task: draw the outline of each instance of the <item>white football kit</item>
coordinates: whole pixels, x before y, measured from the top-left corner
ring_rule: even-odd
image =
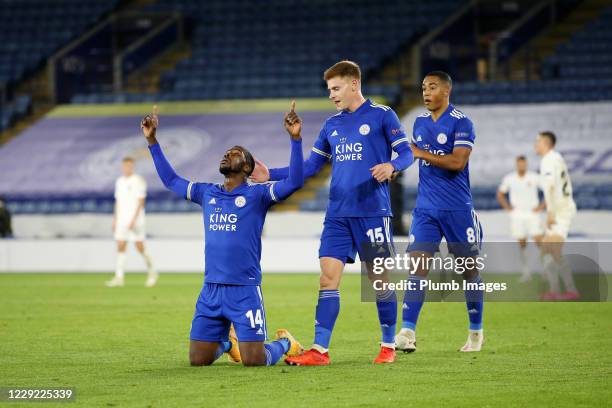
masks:
[[[526,172],[522,177],[516,172],[512,172],[504,177],[498,189],[500,192],[509,194],[509,198],[510,204],[513,209],[510,216],[512,237],[519,240],[544,234],[540,214],[533,211],[539,204],[538,190],[540,186],[540,180],[537,174],[533,172]]]
[[[555,222],[551,227],[547,229],[547,233],[558,235],[564,238],[567,238],[571,222],[576,213],[576,205],[573,199],[573,193],[571,180],[563,157],[556,150],[552,150],[543,156],[540,165],[540,182],[545,198],[548,213],[553,216]]]
[[[134,174],[128,177],[122,176],[117,179],[115,185],[116,217],[116,222],[114,238],[118,241],[126,241],[137,242],[145,240],[145,212],[144,208],[141,209],[136,220],[134,228],[130,230],[129,226],[139,205],[140,200],[146,198],[146,182],[143,177]]]

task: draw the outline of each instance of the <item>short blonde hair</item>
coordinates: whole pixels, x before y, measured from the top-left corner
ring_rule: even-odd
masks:
[[[344,60],[336,63],[325,71],[323,77],[325,81],[335,77],[348,77],[356,79],[361,81],[361,72],[360,68],[357,63],[349,60]]]

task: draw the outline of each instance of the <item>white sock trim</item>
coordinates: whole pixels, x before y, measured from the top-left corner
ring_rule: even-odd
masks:
[[[327,353],[328,351],[328,349],[323,347],[323,346],[317,344],[313,344],[311,348],[317,351],[322,354]]]

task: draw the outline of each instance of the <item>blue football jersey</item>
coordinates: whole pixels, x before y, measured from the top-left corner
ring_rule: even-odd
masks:
[[[276,200],[272,184],[249,185],[245,183],[230,192],[226,191],[221,184],[199,183],[190,183],[187,189],[187,199],[197,203],[201,205],[204,217],[205,251],[205,282],[212,283],[247,285],[259,285],[261,281],[261,236],[266,215],[269,208]]]
[[[203,210],[205,234],[205,283],[241,285],[259,285],[261,281],[261,237],[266,214],[271,205],[286,198],[302,186],[304,181],[303,168],[302,141],[291,141],[290,171],[287,178],[274,183],[250,185],[246,182],[227,192],[222,184],[195,183],[178,176],[165,157],[159,144],[155,143],[149,147],[157,171],[165,187],[182,197],[200,205]]]
[[[388,182],[380,183],[372,177],[370,168],[378,164],[391,161],[392,149],[402,143],[409,143],[406,135],[395,112],[387,106],[377,104],[368,99],[354,112],[343,111],[327,119],[313,147],[312,151],[332,161],[332,172],[327,217],[369,217],[392,216]]]
[[[454,209],[468,209],[473,207],[469,177],[469,162],[462,171],[450,171],[432,165],[421,158],[419,168],[419,181],[416,208],[453,210]],[[414,122],[412,141],[421,149],[436,155],[444,155],[452,153],[455,147],[473,148],[475,137],[473,125],[469,118],[450,104],[446,111],[434,122],[429,112],[421,115]]]

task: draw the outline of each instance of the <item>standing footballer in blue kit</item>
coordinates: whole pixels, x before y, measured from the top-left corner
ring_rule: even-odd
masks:
[[[339,288],[344,265],[355,261],[357,252],[368,269],[368,275],[372,280],[372,262],[374,258],[392,256],[393,246],[390,216],[392,216],[388,182],[394,172],[404,170],[414,161],[408,140],[396,114],[390,107],[375,103],[363,96],[361,90],[361,72],[359,66],[351,61],[340,61],[325,71],[324,76],[329,92],[329,98],[339,112],[326,120],[304,166],[305,177],[310,177],[318,173],[324,164],[331,160],[332,168],[329,201],[320,242],[319,256],[321,269],[319,298],[315,314],[315,334],[312,348],[300,356],[286,358],[286,363],[294,365],[330,365],[328,350],[332,333],[340,308],[340,297]],[[381,347],[374,363],[392,363],[395,358],[394,340],[397,314],[397,303],[394,291],[376,291],[376,303],[382,335]],[[256,160],[257,165],[253,177],[257,181],[278,180],[286,177],[289,168],[269,169],[262,163]],[[385,253],[368,251],[374,244]],[[393,150],[399,156],[391,160]]]
[[[422,83],[423,102],[428,111],[417,118],[414,123],[411,148],[415,158],[420,160],[417,199],[410,231],[408,251],[411,257],[419,257],[425,260],[409,278],[415,281],[416,290],[406,290],[402,310],[402,329],[396,337],[396,349],[408,352],[416,351],[416,324],[425,296],[424,290],[419,282],[428,275],[427,262],[438,250],[442,237],[446,239],[450,252],[456,257],[476,257],[481,249],[482,229],[473,207],[469,177],[469,159],[475,140],[473,125],[469,118],[450,103],[452,80],[446,72],[435,71],[426,75]],[[480,351],[483,341],[482,319],[484,290],[478,268],[466,269],[462,277],[470,284],[465,293],[469,322],[468,340],[460,350],[464,352]]]
[[[223,184],[192,182],[178,176],[165,157],[155,137],[159,122],[155,106],[153,113],[143,119],[141,125],[160,178],[165,186],[178,195],[202,206],[205,231],[205,269],[204,284],[198,299],[191,327],[189,357],[191,365],[210,365],[224,353],[228,353],[233,361],[249,366],[274,365],[283,355],[292,356],[301,354],[303,350],[299,342],[284,328],[276,332],[276,342],[264,343],[267,338],[266,318],[261,288],[261,236],[266,214],[272,205],[287,198],[304,184],[302,161],[301,120],[295,112],[295,101],[290,110],[285,116],[284,125],[291,137],[291,159],[287,177],[273,184],[248,185],[247,180],[255,166],[251,153],[243,147],[235,146],[226,151],[220,163],[219,171],[226,177]]]

